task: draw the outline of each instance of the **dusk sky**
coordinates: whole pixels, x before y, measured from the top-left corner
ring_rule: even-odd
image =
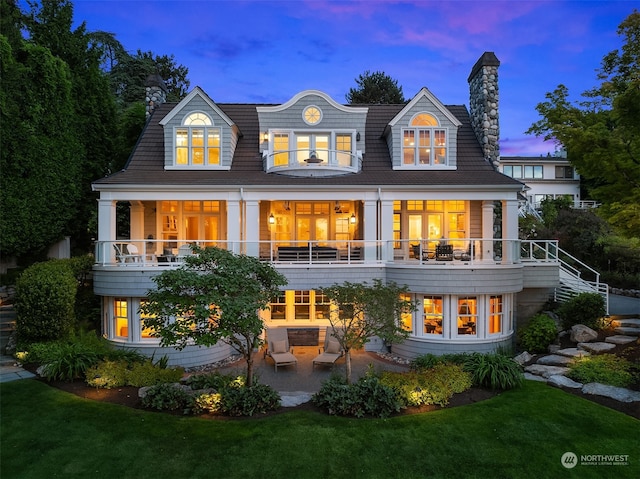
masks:
[[[616,32],[619,24],[640,5],[638,1],[412,1],[367,0],[363,1],[244,1],[240,0],[196,1],[161,1],[75,0],[74,17],[76,24],[85,21],[90,32],[100,30],[114,33],[127,50],[134,52],[139,49],[161,55],[175,55],[176,62],[188,68],[191,87],[201,86],[216,103],[283,103],[302,90],[311,89],[323,90],[339,103],[346,103],[345,95],[364,71],[381,71],[398,81],[407,100],[425,86],[445,104],[469,104],[467,78],[473,65],[484,51],[493,51],[502,63],[499,70],[501,155],[539,155],[554,151],[554,146],[524,133],[539,118],[535,108],[559,83],[567,86],[573,100],[579,100],[581,93],[597,85],[596,72],[604,55],[623,44]]]

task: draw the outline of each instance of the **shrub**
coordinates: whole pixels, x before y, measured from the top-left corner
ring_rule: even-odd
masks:
[[[468,356],[464,365],[464,369],[470,373],[473,384],[480,387],[485,387],[493,389],[506,390],[515,388],[521,386],[524,378],[520,365],[514,361],[511,357],[499,354],[487,354],[475,353]]]
[[[91,386],[105,388],[110,388],[126,386],[132,386],[137,387],[150,386],[162,383],[169,383],[178,382],[184,373],[184,368],[163,368],[148,359],[142,362],[135,362],[131,363],[124,359],[114,361],[106,360],[100,362],[86,371],[86,382]]]
[[[579,382],[585,383],[596,382],[621,387],[626,387],[634,383],[634,378],[632,373],[633,363],[625,359],[612,354],[603,354],[601,355],[584,357],[577,360],[570,366],[570,370],[567,376]]]
[[[433,405],[446,406],[453,395],[464,391],[472,386],[471,375],[463,370],[461,366],[454,364],[444,364],[437,364],[432,368],[406,373],[384,372],[381,378],[382,383],[394,389],[399,396],[404,406],[410,406]]]
[[[558,314],[562,321],[562,324],[565,329],[569,329],[576,324],[582,324],[593,329],[601,329],[600,319],[606,314],[604,298],[599,293],[580,293],[561,305],[558,310]]]
[[[211,389],[220,390],[233,385],[237,387],[244,387],[246,380],[244,376],[233,377],[228,375],[224,375],[217,371],[212,373],[192,375],[185,380],[185,384],[195,390],[202,389]]]
[[[45,362],[40,375],[49,380],[65,380],[70,381],[74,379],[84,377],[87,370],[98,362],[100,358],[95,352],[81,343],[75,342],[62,343],[54,350],[52,350],[52,354],[48,361]]]
[[[51,260],[46,262],[34,264],[23,272],[16,283],[16,296],[15,301],[16,315],[16,328],[18,336],[20,342],[31,342],[55,340],[66,338],[71,331],[75,317],[74,312],[77,282],[69,263],[59,260]]]
[[[221,411],[223,414],[231,416],[252,416],[255,414],[277,409],[280,405],[280,396],[273,388],[267,385],[259,384],[255,384],[250,387],[244,387],[230,386],[220,391]]]
[[[537,353],[546,352],[548,347],[555,339],[557,335],[557,328],[554,320],[546,314],[538,314],[531,319],[528,325],[521,330],[519,334],[519,341],[521,349],[525,350],[531,353]]]
[[[178,385],[170,383],[162,383],[151,387],[147,390],[146,395],[142,398],[141,403],[143,407],[163,411],[173,411],[181,409],[186,412],[189,410],[193,402],[193,398]]]
[[[393,388],[382,383],[380,378],[369,373],[356,383],[350,385],[343,379],[336,376],[324,382],[320,390],[312,398],[313,403],[319,407],[324,408],[332,415],[363,417],[366,416],[387,417],[402,408],[403,404],[398,394]]]
[[[429,353],[417,357],[411,362],[410,367],[413,370],[422,370],[431,369],[439,364],[455,364],[462,365],[466,361],[467,353],[446,354],[438,356]]]
[[[106,360],[100,362],[96,365],[88,368],[85,375],[87,384],[94,387],[108,389],[125,386],[126,384],[127,373],[129,364],[125,361],[114,361]]]
[[[217,414],[222,412],[222,394],[215,392],[217,393],[207,393],[201,394],[195,397],[191,408],[191,413],[198,415],[204,413]]]

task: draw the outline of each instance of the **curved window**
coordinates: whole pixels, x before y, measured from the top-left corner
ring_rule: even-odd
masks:
[[[212,120],[204,113],[196,112],[190,114],[184,119],[181,127],[176,128],[175,145],[175,164],[178,166],[207,166],[220,164],[220,129],[213,126]]]
[[[409,127],[403,130],[403,166],[428,166],[445,165],[448,163],[447,154],[447,133],[445,129],[440,127],[438,120],[432,115],[428,113],[421,113],[414,116],[410,122]]]
[[[304,109],[303,116],[304,122],[310,125],[315,125],[319,123],[322,119],[322,111],[316,106],[311,105]]]
[[[441,295],[415,294],[411,296],[421,305],[413,313],[413,320],[403,317],[403,325],[412,332],[410,336],[438,341],[475,340],[495,339],[513,333],[510,308],[513,300],[511,295]],[[408,328],[409,323],[414,327]]]

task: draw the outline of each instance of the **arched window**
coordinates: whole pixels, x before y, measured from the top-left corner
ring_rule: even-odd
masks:
[[[194,112],[185,117],[181,126],[176,129],[175,148],[175,164],[179,166],[185,165],[196,166],[220,165],[220,129],[213,126],[213,122],[209,116],[200,112]]]
[[[424,166],[445,165],[448,163],[447,154],[447,133],[446,129],[440,127],[438,119],[431,114],[423,112],[415,115],[410,121],[407,129],[403,129],[403,166]]]

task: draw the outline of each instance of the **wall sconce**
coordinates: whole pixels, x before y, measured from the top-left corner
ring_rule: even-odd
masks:
[[[350,218],[350,222],[351,224],[355,224],[356,222],[356,218],[355,213],[352,213],[351,217]]]
[[[271,213],[268,219],[269,224],[271,225],[275,224],[275,218],[273,214]]]
[[[361,139],[361,137],[360,132],[357,132],[356,135],[356,141],[360,141]]]
[[[262,141],[264,142],[268,142],[269,138],[269,134],[268,132],[264,132],[263,134],[262,132]]]

